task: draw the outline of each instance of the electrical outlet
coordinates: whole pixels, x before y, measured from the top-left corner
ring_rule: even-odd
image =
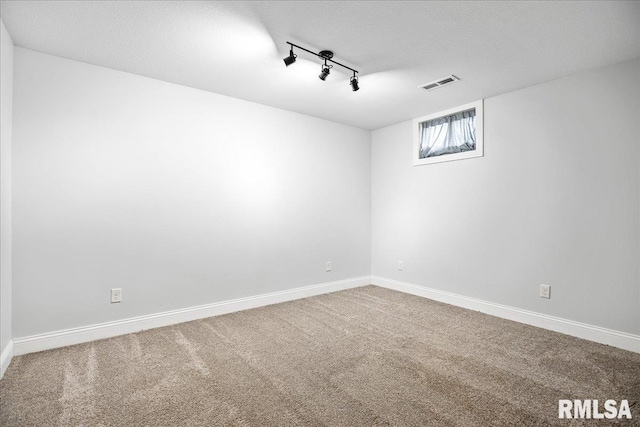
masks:
[[[332,265],[331,261],[327,261],[326,264],[326,271],[329,272],[332,270]]]
[[[541,284],[540,287],[540,297],[550,299],[550,287],[549,285]]]
[[[403,261],[398,261],[398,270],[402,271],[403,269]]]
[[[111,290],[111,303],[120,303],[122,300],[122,289],[120,288],[114,288],[112,289]]]

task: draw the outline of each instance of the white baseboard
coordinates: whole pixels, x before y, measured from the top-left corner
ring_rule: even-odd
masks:
[[[376,276],[366,276],[345,280],[326,283],[198,306],[99,324],[13,339],[2,352],[0,378],[10,363],[12,356],[52,349],[135,332],[234,312],[371,284],[419,296],[503,318],[635,352],[640,353],[640,336],[503,305]]]
[[[14,341],[10,340],[7,345],[2,351],[0,358],[0,379],[3,377],[12,359],[14,352],[14,347],[13,342]]]
[[[371,276],[362,277],[308,286],[254,296],[225,301],[126,319],[70,329],[13,339],[13,351],[15,355],[19,355],[72,345],[165,326],[259,307],[298,299],[370,284]]]
[[[525,310],[442,291],[376,276],[371,276],[372,284],[379,286],[419,296],[492,315],[498,317],[562,333],[568,335],[635,352],[640,353],[640,336],[591,325]]]

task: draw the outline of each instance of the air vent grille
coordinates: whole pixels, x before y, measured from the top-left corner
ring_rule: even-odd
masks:
[[[443,86],[451,84],[459,80],[460,79],[453,75],[452,75],[445,77],[419,86],[419,87],[428,91],[436,89]]]

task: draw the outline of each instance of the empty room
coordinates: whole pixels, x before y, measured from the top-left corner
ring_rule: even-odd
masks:
[[[541,426],[640,425],[640,1],[12,1],[0,0],[0,78],[0,426]]]

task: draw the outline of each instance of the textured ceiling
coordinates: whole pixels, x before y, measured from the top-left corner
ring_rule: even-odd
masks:
[[[0,15],[16,46],[222,94],[369,129],[373,129],[592,68],[640,56],[640,2],[596,2],[402,2],[398,1],[310,2],[80,1],[1,1]],[[328,49],[335,51],[335,59],[360,71],[360,92],[351,92],[348,73],[335,67],[325,83],[318,78],[320,67],[318,58],[300,51],[297,63],[287,68],[281,60],[288,52],[287,40],[315,50]],[[462,80],[453,85],[430,92],[416,88],[420,84],[451,74]]]

